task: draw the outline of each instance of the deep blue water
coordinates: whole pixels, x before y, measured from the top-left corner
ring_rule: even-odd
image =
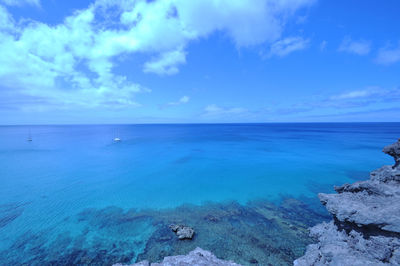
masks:
[[[190,203],[199,205],[208,202],[222,202],[233,200],[243,204],[250,200],[261,199],[278,202],[282,196],[298,198],[315,198],[318,192],[332,190],[332,185],[367,178],[368,172],[385,164],[392,164],[391,158],[381,152],[383,146],[394,142],[400,135],[400,123],[302,123],[296,124],[212,124],[190,125],[129,125],[69,126],[0,126],[0,253],[11,254],[17,240],[28,234],[45,236],[40,246],[43,250],[59,233],[68,232],[72,239],[84,230],[83,225],[70,218],[89,208],[101,209],[110,206],[116,206],[124,210],[134,208],[139,210],[171,208]],[[137,237],[136,254],[140,253],[146,238],[151,232],[150,224],[144,223],[132,237]],[[118,143],[112,142],[117,133],[123,140]],[[33,139],[32,143],[26,140],[30,131]],[[95,229],[89,227],[90,233],[95,234]],[[35,253],[30,251],[29,256]]]

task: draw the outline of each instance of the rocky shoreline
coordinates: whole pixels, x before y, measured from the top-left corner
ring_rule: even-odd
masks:
[[[333,217],[332,222],[319,224],[310,229],[310,235],[319,241],[318,243],[309,245],[304,256],[294,261],[294,266],[325,265],[400,265],[400,138],[396,143],[386,146],[382,151],[394,158],[395,166],[384,166],[370,173],[370,180],[362,181],[351,184],[345,184],[335,188],[337,194],[328,194],[320,193],[318,196],[321,202]]]

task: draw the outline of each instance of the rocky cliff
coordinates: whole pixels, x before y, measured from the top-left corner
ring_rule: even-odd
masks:
[[[316,239],[318,243],[309,245],[304,256],[294,261],[294,266],[313,265],[400,265],[400,138],[396,143],[386,146],[382,151],[394,158],[395,166],[384,166],[370,173],[370,180],[335,187],[337,194],[325,194],[321,193],[318,195],[321,202],[327,209],[333,217],[332,222],[320,224],[310,229],[310,235]]]

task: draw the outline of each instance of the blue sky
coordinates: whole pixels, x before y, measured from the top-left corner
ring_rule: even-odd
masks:
[[[396,0],[375,1],[281,0],[81,0],[70,1],[51,0],[0,0],[0,124],[157,123],[275,122],[400,121],[400,2]]]

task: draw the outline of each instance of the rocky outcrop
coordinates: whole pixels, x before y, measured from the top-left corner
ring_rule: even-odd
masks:
[[[203,266],[208,266],[212,265],[219,266],[238,266],[240,265],[230,261],[219,260],[215,255],[198,247],[186,255],[182,255],[165,257],[162,262],[158,263],[149,263],[148,261],[144,261],[130,265],[131,266],[169,266],[173,265],[188,266],[194,265]],[[114,266],[123,266],[123,264],[114,264]]]
[[[318,239],[319,243],[309,245],[305,255],[294,262],[295,266],[326,265],[350,266],[367,265],[400,265],[400,240],[396,237],[390,237],[379,235],[366,237],[363,233],[355,230],[347,231],[339,227],[333,222],[320,224],[310,229],[311,236]]]
[[[395,166],[394,164],[393,168],[398,168],[400,165],[400,138],[397,142],[387,146],[383,149],[383,152],[393,157],[395,161]]]
[[[400,141],[385,147],[383,151],[395,159],[395,166],[385,166],[370,173],[370,180],[335,187],[337,194],[326,194],[322,193],[318,195],[321,202],[327,209],[333,217],[333,222],[320,224],[310,229],[310,235],[317,240],[317,244],[309,245],[304,256],[294,261],[294,265],[298,266],[309,265],[400,265],[400,169],[399,165],[400,159]]]
[[[192,239],[194,235],[195,232],[193,228],[187,226],[181,225],[172,224],[168,227],[179,237],[177,238],[181,240],[186,239]]]

